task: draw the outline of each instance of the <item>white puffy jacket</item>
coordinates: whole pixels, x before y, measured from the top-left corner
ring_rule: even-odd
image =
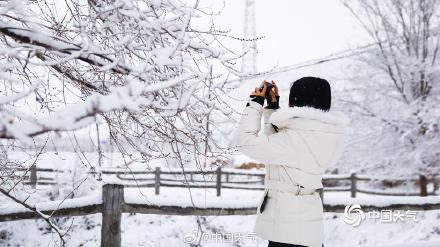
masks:
[[[264,239],[285,243],[295,244],[313,247],[321,247],[324,238],[323,215],[322,202],[316,189],[322,188],[321,178],[325,170],[335,164],[343,153],[345,129],[349,122],[348,118],[344,114],[331,111],[327,112],[311,107],[291,107],[275,110],[265,109],[256,102],[250,101],[243,113],[237,133],[237,145],[239,150],[249,157],[265,164],[266,168],[265,184],[268,197],[263,212],[259,213],[263,198],[258,205],[255,229],[256,235]],[[265,121],[265,131],[264,135],[259,135],[263,110]],[[278,127],[278,133],[274,129],[272,124]]]

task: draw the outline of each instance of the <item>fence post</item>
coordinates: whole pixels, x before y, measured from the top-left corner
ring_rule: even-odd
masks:
[[[122,210],[124,202],[124,189],[123,185],[113,184],[105,184],[102,189],[103,208],[102,215],[101,240],[101,247],[121,247],[121,218]]]
[[[427,190],[427,180],[426,176],[422,175],[421,174],[419,178],[420,190],[420,196],[426,196],[428,195]]]
[[[357,182],[356,177],[356,173],[351,173],[350,177],[351,183],[351,197],[354,198],[356,197],[357,184],[355,183]]]
[[[220,196],[221,194],[221,167],[218,167],[216,171],[216,184],[217,196]]]
[[[439,184],[437,178],[438,177],[433,177],[433,190],[434,194],[437,194],[437,192],[439,188]]]
[[[34,164],[30,167],[30,183],[33,189],[34,188],[35,188],[37,184],[37,168],[36,163]]]
[[[229,173],[225,173],[226,179],[226,183],[229,183]]]
[[[155,195],[159,195],[160,189],[160,167],[156,167],[155,170]]]

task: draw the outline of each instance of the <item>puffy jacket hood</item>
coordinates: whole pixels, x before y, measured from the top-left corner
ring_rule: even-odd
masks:
[[[268,122],[273,124],[280,128],[288,126],[293,118],[303,118],[307,119],[316,120],[325,124],[335,125],[343,128],[347,126],[350,122],[348,117],[344,114],[340,112],[334,111],[329,111],[327,112],[320,109],[315,108],[311,107],[289,107],[280,109],[275,112],[269,117]]]

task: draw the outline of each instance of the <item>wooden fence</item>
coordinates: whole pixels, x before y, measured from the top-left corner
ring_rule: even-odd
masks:
[[[104,184],[102,190],[102,203],[90,203],[86,205],[74,206],[68,205],[70,200],[76,199],[68,199],[63,202],[69,206],[63,206],[63,204],[53,204],[55,208],[46,209],[41,212],[52,217],[65,217],[80,216],[99,213],[102,213],[101,240],[101,247],[121,247],[121,219],[122,213],[134,213],[147,214],[208,216],[231,215],[254,215],[256,212],[256,207],[240,208],[232,208],[214,207],[208,208],[194,207],[164,206],[129,203],[125,202],[124,197],[124,185],[116,184]],[[409,204],[395,203],[381,206],[368,205],[362,206],[362,210],[366,212],[370,211],[391,210],[440,210],[440,203]],[[27,219],[38,219],[40,216],[31,211],[22,211],[18,210],[18,212],[11,212],[0,215],[0,222]],[[334,204],[330,205],[324,204],[324,212],[343,212],[347,205],[343,204]]]
[[[185,171],[179,170],[170,170],[164,171],[157,167],[153,170],[144,170],[130,171],[119,169],[105,169],[101,171],[102,175],[110,176],[112,175],[125,182],[125,187],[155,187],[155,194],[160,194],[160,187],[179,187],[202,188],[211,188],[216,190],[218,196],[220,196],[222,189],[264,190],[264,181],[265,173],[258,171],[241,171],[230,169],[223,169],[220,167],[215,170],[202,171],[200,170],[189,170]],[[409,180],[389,178],[385,179],[371,178],[353,173],[344,175],[324,175],[322,181],[324,185],[321,195],[325,192],[345,191],[350,192],[352,198],[356,198],[357,192],[376,195],[405,196],[422,196],[435,195],[438,191],[440,182],[438,178],[433,177],[429,178],[423,175]],[[412,183],[419,188],[418,192],[414,191],[393,192],[392,189],[366,189],[359,186],[359,182],[370,182],[372,181],[380,182],[383,184],[393,184]],[[39,168],[33,166],[30,170],[30,174],[28,183],[35,187],[37,184],[42,185],[49,185],[57,183],[54,179],[50,177],[37,176],[37,173],[55,173],[64,171],[55,169]],[[431,184],[432,190],[428,190],[428,184]]]

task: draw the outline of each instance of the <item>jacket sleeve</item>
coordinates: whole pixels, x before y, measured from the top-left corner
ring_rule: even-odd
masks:
[[[267,135],[258,135],[261,129],[261,120],[263,108],[260,104],[251,101],[243,112],[236,135],[237,145],[239,151],[251,158],[267,164],[276,165],[287,165],[292,162],[297,162],[294,160],[288,159],[286,155],[286,147],[289,147],[290,143],[286,134],[282,132],[274,133]]]
[[[264,128],[264,132],[266,135],[270,135],[276,133],[278,130],[278,128],[274,125],[268,122],[269,117],[278,109],[279,109],[279,104],[280,96],[276,96],[276,102],[272,102],[271,100],[266,98],[267,103],[267,107],[263,108],[263,112]]]
[[[264,129],[264,133],[265,135],[269,135],[273,134],[277,132],[274,127],[271,123],[268,123],[268,120],[269,118],[275,110],[273,109],[263,108],[263,115]]]

